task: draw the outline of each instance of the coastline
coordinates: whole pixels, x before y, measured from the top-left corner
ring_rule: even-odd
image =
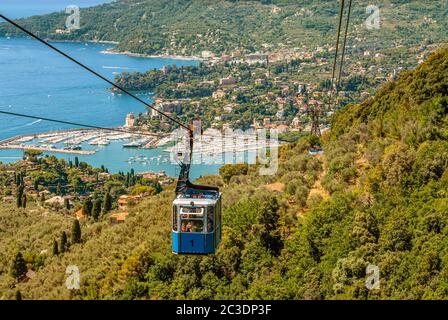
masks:
[[[128,51],[115,51],[113,47],[99,52],[103,54],[122,55],[126,55],[131,57],[152,58],[162,58],[180,60],[186,60],[203,61],[203,59],[197,56],[188,56],[176,55],[158,54],[154,55],[139,53]],[[85,43],[102,44],[106,44],[117,45],[120,43],[116,41],[106,40],[74,40],[50,39],[46,38],[45,40],[49,42],[56,43]],[[0,35],[0,37],[8,39],[11,37]],[[17,38],[22,38],[18,36]]]
[[[18,127],[0,134],[0,145],[9,140],[24,138],[20,142],[11,141],[10,146],[0,148],[0,162],[5,163],[11,163],[23,158],[23,148],[35,149],[39,148],[45,154],[55,155],[58,159],[72,159],[76,156],[82,161],[86,162],[95,167],[105,166],[113,173],[128,171],[133,168],[137,172],[156,171],[165,170],[170,176],[176,176],[177,164],[173,165],[168,161],[158,163],[154,161],[145,163],[137,161],[128,162],[133,157],[144,155],[149,158],[161,155],[163,159],[169,155],[161,148],[146,144],[149,148],[123,148],[123,144],[129,143],[127,139],[117,140],[112,140],[109,145],[105,145],[104,140],[108,137],[98,135],[87,141],[87,135],[76,137],[70,133],[64,141],[62,136],[35,138],[42,134],[55,134],[55,131],[64,131],[60,127],[44,123],[34,127],[26,126],[26,130],[21,128],[22,123],[18,121]],[[119,111],[126,109],[126,113],[121,117],[116,115],[105,121],[104,126],[109,128],[121,125],[125,114],[138,110],[135,106],[124,99],[119,97],[113,97],[108,91],[108,86],[98,86],[98,92],[105,92],[104,97],[96,91],[91,92],[92,98],[90,98],[90,92],[77,90],[80,83],[82,87],[91,83],[88,76],[85,81],[77,78],[70,87],[70,94],[64,95],[61,102],[65,103],[65,97],[72,95],[76,99],[80,96],[78,92],[85,92],[89,94],[83,95],[82,103],[93,109],[99,101],[99,110],[108,110],[109,106]],[[55,46],[70,49],[73,45],[74,50],[83,47],[87,43],[92,43],[87,47],[92,49],[83,51],[95,60],[96,66],[100,69],[104,60],[109,61],[108,65],[122,65],[120,61],[126,61],[134,59],[125,55],[118,56],[103,56],[99,51],[116,46],[112,44],[94,44],[100,41],[61,41]],[[35,55],[33,40],[26,37],[12,37],[8,40],[2,36],[2,43],[7,47],[12,47],[8,57],[14,58],[16,48],[20,48],[19,44],[30,50],[25,62],[31,65],[37,60],[49,56],[49,60],[43,60],[51,64],[54,55],[47,55],[46,50],[37,50]],[[157,61],[159,59],[136,59],[131,66],[141,67],[143,72],[149,69],[154,65],[176,63],[176,60]],[[46,112],[50,112],[54,118],[62,118],[66,115],[59,112],[53,104],[56,100],[48,99],[45,104],[45,109],[38,115],[44,117]],[[210,173],[217,173],[217,166],[207,166],[194,169],[196,170],[191,174],[194,178]],[[14,67],[17,59],[11,59],[10,68],[1,69],[5,74],[22,71]],[[48,93],[55,88],[59,88],[56,81],[48,81]],[[73,128],[73,126],[67,126],[69,132],[84,131],[88,128]],[[193,61],[178,61],[179,64],[197,64]],[[71,148],[81,147],[81,150],[63,150],[64,147]],[[10,128],[9,123],[3,120],[5,124],[3,129]],[[93,118],[86,118],[82,122],[88,123]],[[30,69],[23,69],[25,76]],[[70,112],[72,104],[65,109]],[[67,144],[63,142],[72,142],[77,144]],[[46,77],[42,77],[40,81],[45,81]],[[90,144],[94,139],[97,144]],[[78,74],[85,74],[82,70]],[[74,43],[71,47],[68,42]],[[20,86],[18,92],[22,92]],[[53,109],[59,113],[53,113]],[[118,64],[113,63],[118,60]],[[114,118],[119,118],[116,122]],[[65,47],[63,42],[67,43]],[[22,122],[27,125],[26,121]],[[119,110],[118,107],[123,107]]]
[[[53,39],[45,38],[45,41],[52,43],[83,43],[104,44],[108,44],[117,45],[120,43],[116,41],[104,40],[73,40]],[[0,33],[0,38],[3,38],[9,40],[15,38],[24,38],[26,39],[31,37],[23,36],[8,36],[1,34]]]
[[[96,154],[96,150],[73,150],[59,149],[47,147],[34,146],[20,145],[0,145],[0,149],[6,149],[27,150],[36,150],[44,152],[60,153],[73,154],[88,155],[92,155]]]
[[[46,41],[56,43],[85,43],[104,44],[109,44],[118,45],[119,43],[120,42],[105,40],[82,40],[84,41],[78,40],[61,40],[45,39]]]
[[[195,56],[191,56],[169,55],[162,55],[164,54],[153,55],[137,53],[132,52],[128,51],[114,51],[113,48],[111,49],[102,50],[100,53],[104,54],[121,55],[126,55],[131,57],[152,58],[163,58],[179,60],[189,60],[202,61],[203,59],[199,57]]]

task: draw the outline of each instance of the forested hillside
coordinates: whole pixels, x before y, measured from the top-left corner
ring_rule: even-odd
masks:
[[[63,12],[39,16],[17,20],[20,24],[43,37],[54,40],[76,40],[115,41],[119,42],[117,50],[151,54],[199,55],[205,50],[216,54],[240,52],[271,51],[295,47],[306,49],[333,45],[337,23],[338,3],[332,0],[266,0],[259,1],[197,0],[120,0],[115,2],[89,8],[81,9],[80,20],[81,28],[68,33],[55,31],[65,29],[65,22],[68,15]],[[382,1],[380,5],[381,26],[379,30],[368,30],[364,24],[369,15],[366,11],[369,1],[363,0],[353,3],[351,38],[352,50],[378,50],[390,48],[427,45],[446,41],[446,31],[447,27],[446,10],[442,10],[444,1],[408,1],[396,0]],[[0,35],[24,35],[6,24],[0,26]]]
[[[372,98],[359,105],[350,105],[336,113],[331,131],[322,137],[324,155],[312,156],[307,151],[317,138],[309,136],[292,145],[284,146],[280,153],[281,163],[275,176],[259,176],[257,166],[229,165],[222,167],[220,175],[203,177],[202,182],[220,186],[223,193],[223,240],[215,256],[172,256],[170,245],[172,187],[135,206],[124,224],[110,226],[105,222],[86,222],[81,225],[82,241],[70,246],[69,251],[56,255],[50,254],[53,241],[68,225],[54,212],[42,213],[39,208],[12,210],[7,206],[2,209],[0,288],[0,298],[12,298],[18,289],[24,298],[81,299],[269,299],[327,299],[338,298],[361,299],[448,299],[448,55],[448,48],[434,54],[414,71],[402,74],[397,82],[387,84]],[[8,265],[18,251],[25,252],[28,264],[37,273],[32,279],[17,284]],[[81,273],[80,290],[67,290],[65,286],[65,268],[69,265],[78,265]],[[370,291],[365,287],[366,268],[368,264],[378,265],[380,272],[380,289]]]

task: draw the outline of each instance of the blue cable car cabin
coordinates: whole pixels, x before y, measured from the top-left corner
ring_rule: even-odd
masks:
[[[187,192],[179,194],[173,202],[172,231],[172,251],[176,254],[213,254],[220,243],[221,237],[221,196],[220,191],[187,189]]]

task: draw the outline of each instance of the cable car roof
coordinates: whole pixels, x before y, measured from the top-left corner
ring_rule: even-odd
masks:
[[[173,202],[174,205],[179,205],[198,206],[202,206],[215,205],[219,197],[210,199],[211,198],[183,198],[177,197]]]
[[[177,198],[183,198],[204,199],[217,199],[220,197],[221,193],[220,193],[218,188],[205,186],[197,185],[190,184],[190,185],[179,192],[177,194]]]

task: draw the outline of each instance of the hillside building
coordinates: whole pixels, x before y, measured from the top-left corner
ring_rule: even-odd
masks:
[[[131,128],[135,126],[136,119],[134,115],[134,113],[130,112],[132,113],[127,114],[126,118],[125,119],[125,127],[127,128]]]
[[[223,86],[227,85],[231,85],[236,84],[236,78],[235,78],[232,76],[228,76],[228,77],[220,79],[220,85],[224,85]]]

